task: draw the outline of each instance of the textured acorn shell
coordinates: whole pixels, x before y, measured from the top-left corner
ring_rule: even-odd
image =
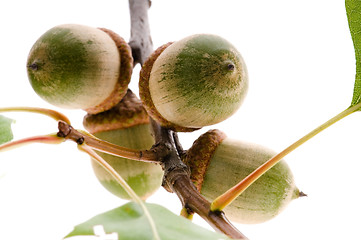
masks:
[[[182,131],[192,129],[198,129],[202,127],[218,123],[226,119],[236,112],[245,98],[248,87],[248,76],[246,66],[241,55],[233,45],[226,40],[218,36],[209,34],[196,34],[173,43],[160,50],[160,54],[153,55],[149,59],[152,63],[145,64],[147,77],[140,77],[140,96],[149,114],[156,119],[160,117],[164,119],[161,123],[163,126],[171,128],[177,131]]]
[[[40,37],[35,43],[30,51],[27,62],[28,78],[35,92],[46,101],[56,106],[64,108],[83,109],[87,109],[91,113],[97,113],[109,109],[120,101],[126,92],[132,70],[132,66],[133,62],[130,48],[124,40],[113,32],[109,30],[103,29],[104,30],[77,24],[63,24],[55,27],[49,30]]]
[[[187,160],[192,172],[192,178],[201,194],[208,200],[212,201],[232,187],[277,153],[263,146],[251,143],[226,138],[224,134],[220,140],[214,138],[211,140],[203,137],[202,141],[195,145],[189,150],[191,155]],[[235,222],[246,224],[262,223],[271,219],[278,215],[290,203],[292,199],[298,198],[300,193],[295,184],[293,175],[286,161],[282,160],[263,175],[250,186],[228,206],[223,209],[229,219]]]

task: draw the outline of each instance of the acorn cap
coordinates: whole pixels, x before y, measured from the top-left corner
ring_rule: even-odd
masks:
[[[99,113],[108,110],[114,106],[124,97],[127,92],[128,85],[130,81],[133,69],[133,60],[131,47],[128,44],[124,39],[114,32],[108,29],[104,28],[98,28],[108,34],[112,38],[116,45],[119,51],[121,64],[120,65],[120,73],[119,78],[112,93],[100,104],[91,108],[84,109],[87,113],[94,114]]]
[[[83,124],[86,130],[93,134],[100,132],[127,128],[142,124],[146,124],[149,123],[149,118],[147,113],[143,107],[141,102],[133,92],[129,89],[128,89],[123,99],[115,106],[109,110],[96,114],[87,114],[83,120]]]
[[[191,179],[199,192],[201,192],[202,185],[211,159],[214,153],[221,142],[227,137],[225,133],[217,129],[213,129],[208,131],[200,136],[193,144],[191,148],[188,150],[186,155],[183,160],[186,165],[190,167],[191,173]]]
[[[191,128],[180,126],[170,122],[164,118],[162,116],[157,110],[152,100],[149,88],[149,80],[153,65],[156,60],[163,51],[174,42],[170,42],[161,46],[157,49],[151,54],[143,65],[140,73],[139,90],[139,94],[144,107],[152,118],[161,124],[162,126],[178,132],[191,132],[200,128]]]
[[[227,138],[223,133],[217,130],[212,130],[199,137],[188,151],[184,160],[191,170],[191,178],[196,187],[205,198],[211,201],[225,192],[230,188],[234,186],[277,153],[263,146],[255,144]],[[223,209],[229,219],[239,223],[260,223],[269,220],[277,215],[294,199],[305,195],[297,187],[294,181],[293,175],[286,162],[282,160],[265,173],[250,186],[230,204]]]

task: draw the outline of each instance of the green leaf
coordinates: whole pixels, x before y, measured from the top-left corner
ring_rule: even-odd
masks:
[[[355,80],[353,97],[351,105],[352,106],[360,102],[361,100],[361,0],[346,0],[345,3],[346,10],[350,31],[354,45],[356,62],[356,73]]]
[[[0,144],[2,144],[12,140],[13,138],[13,134],[11,129],[11,125],[14,121],[14,120],[7,118],[1,115],[0,116]]]
[[[149,225],[148,219],[144,215],[139,205],[133,202],[130,202],[120,207],[96,216],[85,222],[75,227],[73,231],[64,238],[68,238],[74,236],[84,236],[89,235],[94,236],[94,226],[102,226],[104,229],[106,234],[112,234],[117,233],[119,240],[149,240],[153,239],[152,231]],[[162,240],[187,240],[191,239],[204,240],[230,240],[224,235],[207,230],[194,224],[190,221],[182,217],[176,215],[160,205],[145,203],[155,222],[157,230]]]

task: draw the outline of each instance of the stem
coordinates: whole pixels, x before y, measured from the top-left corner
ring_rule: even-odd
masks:
[[[227,191],[223,194],[218,197],[212,202],[211,207],[212,211],[222,210],[241,194],[253,183],[261,176],[265,173],[287,155],[306,142],[324,130],[352,113],[356,111],[361,107],[361,102],[355,105],[348,108],[307,134],[276,155],[259,167],[249,175]]]
[[[70,120],[64,115],[61,113],[54,110],[42,108],[32,107],[10,107],[8,108],[0,108],[0,112],[29,112],[33,113],[42,114],[52,118],[57,121],[63,121],[69,124],[70,124]]]
[[[58,144],[63,142],[65,140],[62,138],[57,136],[57,134],[51,134],[49,135],[35,136],[22,139],[9,142],[0,145],[0,152],[10,150],[14,148],[20,147],[31,143],[39,143],[54,144]]]
[[[158,139],[159,149],[163,151],[158,151],[158,157],[163,164],[164,174],[164,187],[168,190],[176,193],[184,207],[196,213],[212,226],[215,230],[235,239],[248,239],[236,228],[235,228],[222,211],[211,211],[211,205],[198,191],[195,187],[190,178],[189,169],[181,160],[177,151],[178,144],[174,138],[175,133],[168,129],[162,127],[152,119],[152,124],[154,131],[155,138]]]
[[[129,44],[131,48],[134,61],[134,67],[138,63],[143,64],[148,56],[152,53],[153,49],[153,44],[151,39],[149,22],[148,19],[148,10],[151,5],[151,0],[129,0],[129,6],[131,22],[131,35],[130,39]]]
[[[160,163],[157,159],[154,151],[150,150],[141,151],[127,148],[116,145],[97,138],[94,136],[87,133],[75,130],[74,128],[65,122],[59,121],[58,129],[59,128],[58,136],[68,139],[72,140],[78,144],[85,143],[90,147],[99,151],[107,153],[112,155],[130,159],[140,161],[147,162],[151,162],[159,164]]]
[[[224,213],[220,211],[214,212],[210,211],[210,204],[196,189],[190,178],[189,169],[182,161],[180,156],[185,153],[179,141],[176,133],[168,129],[161,127],[158,123],[151,119],[154,136],[157,148],[155,152],[157,158],[161,163],[164,170],[164,182],[163,187],[167,190],[176,193],[180,200],[183,206],[191,211],[196,213],[208,222],[215,230],[235,239],[247,239],[242,233],[229,222]],[[129,43],[132,49],[132,52],[135,63],[143,64],[153,50],[152,40],[150,34],[147,11],[150,6],[149,0],[129,0],[130,13],[131,19],[131,38]]]
[[[110,165],[101,157],[89,146],[88,145],[83,143],[84,144],[78,144],[78,148],[83,151],[87,153],[94,159],[105,169],[110,173],[113,177],[123,188],[134,201],[139,204],[143,211],[143,212],[147,218],[153,233],[153,236],[155,240],[160,240],[160,238],[154,221],[152,217],[144,203],[139,197],[127,183],[114,169],[111,165]]]

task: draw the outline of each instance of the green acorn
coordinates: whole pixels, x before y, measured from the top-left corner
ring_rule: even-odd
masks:
[[[40,37],[35,43],[30,51],[27,61],[27,71],[29,80],[34,90],[38,95],[51,104],[62,108],[83,109],[90,113],[98,113],[109,109],[117,104],[126,93],[131,76],[133,67],[133,60],[130,47],[123,39],[115,33],[109,30],[101,28],[101,29],[75,24],[67,24],[54,27],[49,30]]]
[[[225,134],[218,130],[210,130],[199,137],[188,151],[184,160],[191,170],[191,177],[196,187],[207,200],[212,201],[232,187],[276,154],[275,152],[263,146],[236,140],[228,139]],[[248,224],[261,223],[271,219],[276,216],[294,199],[305,195],[296,187],[292,173],[286,162],[283,159],[263,175],[249,187],[229,205],[223,209],[229,219],[235,222]]]
[[[121,102],[111,109],[102,113],[96,114],[87,114],[84,118],[83,124],[86,129],[100,139],[125,147],[138,150],[146,150],[151,148],[155,142],[152,136],[149,122],[149,118],[140,101],[129,89],[128,92]],[[124,179],[137,194],[140,197],[144,200],[158,190],[162,183],[163,175],[163,171],[160,165],[132,160],[115,156],[108,154],[99,152],[98,154],[114,168]],[[92,160],[92,164],[95,175],[103,186],[112,193],[117,196],[124,199],[130,199],[129,195],[123,189],[103,167],[99,165],[96,161]]]
[[[237,111],[245,98],[248,87],[248,78],[246,66],[241,55],[233,45],[219,36],[207,34],[196,34],[176,42],[166,44],[157,49],[148,59],[143,66],[140,74],[139,89],[140,97],[150,116],[160,122],[162,126],[170,128],[176,131],[190,131],[221,122]]]

